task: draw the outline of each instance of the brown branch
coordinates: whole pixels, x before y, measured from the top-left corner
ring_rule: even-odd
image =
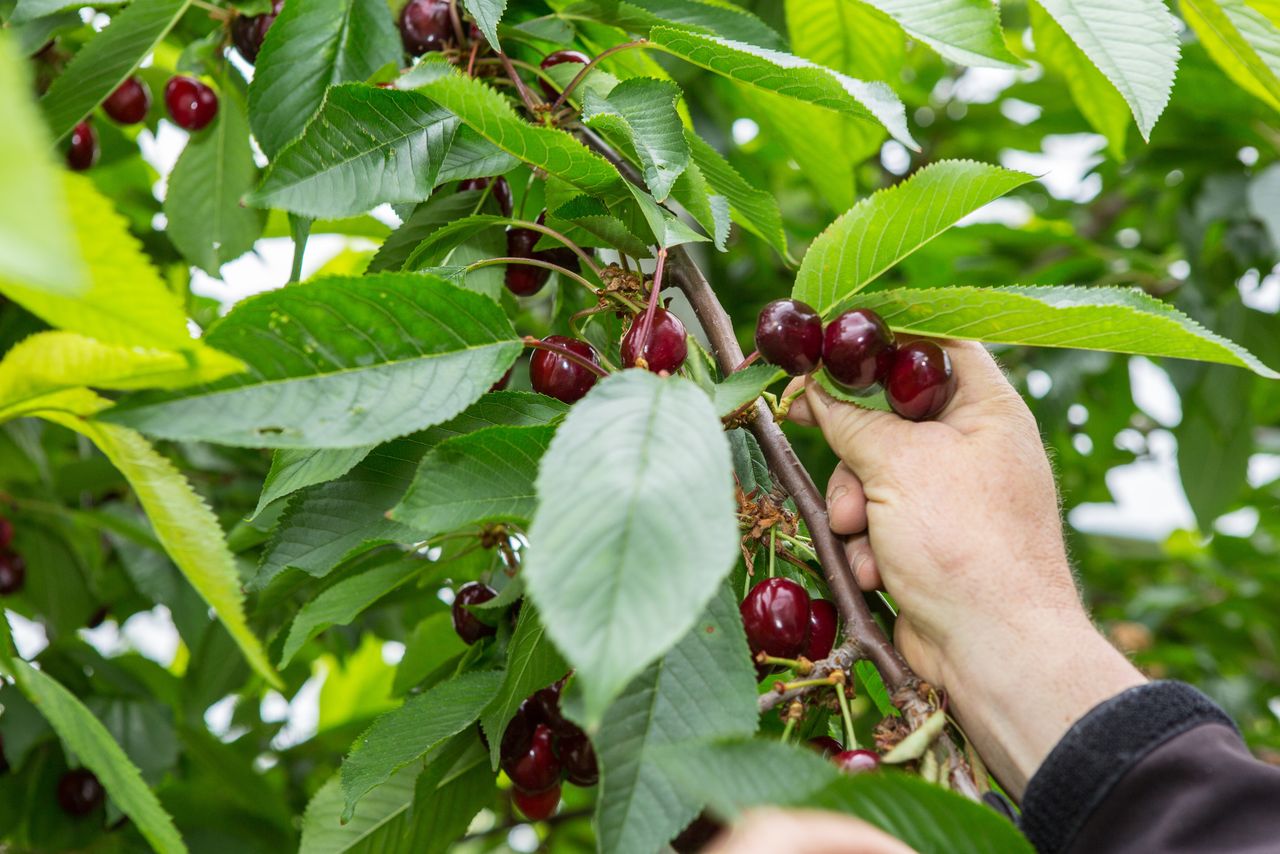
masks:
[[[852,641],[847,640],[833,651],[827,658],[813,664],[812,671],[803,678],[810,679],[821,679],[836,670],[841,670],[851,675],[854,662],[865,658],[859,645]],[[761,695],[758,700],[759,713],[763,713],[823,686],[804,686],[781,693],[774,691]]]

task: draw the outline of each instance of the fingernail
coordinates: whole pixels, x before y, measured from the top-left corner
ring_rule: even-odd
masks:
[[[833,504],[848,492],[848,488],[842,485],[834,488],[827,496],[827,501],[829,505]]]

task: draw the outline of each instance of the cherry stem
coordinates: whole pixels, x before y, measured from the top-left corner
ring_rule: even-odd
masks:
[[[835,671],[823,677],[786,682],[778,681],[774,683],[774,692],[778,695],[784,695],[788,692],[804,688],[811,688],[838,685],[834,674],[841,671]]]
[[[836,685],[836,693],[840,705],[846,738],[845,750],[858,750],[858,743],[854,729],[852,716],[845,685],[842,680],[841,684]]]
[[[508,76],[515,84],[525,106],[531,114],[536,112],[536,106],[542,103],[536,94],[531,91],[517,72],[510,59],[505,52],[499,52],[498,57],[503,64]]]
[[[454,31],[457,45],[466,43],[466,36],[459,13],[457,9],[457,0],[450,0],[448,5],[451,22]]]
[[[799,675],[806,676],[813,671],[813,663],[804,658],[792,659],[770,656],[762,651],[756,655],[754,660],[760,664],[781,666],[796,671]]]
[[[776,541],[777,529],[777,525],[770,526],[770,544],[769,567],[769,577],[772,578],[776,576],[776,563],[777,545]]]
[[[467,68],[467,74],[469,77],[474,76],[474,72],[480,47],[480,41],[474,41],[471,46]]]
[[[643,47],[648,44],[648,40],[642,38],[634,41],[614,46],[603,51],[590,60],[565,87],[552,105],[552,111],[558,110],[564,103],[566,98],[589,72],[600,62],[609,56],[632,48]]]
[[[804,394],[807,386],[802,385],[798,390],[790,395],[784,396],[774,408],[774,419],[780,423],[785,420],[794,401]]]
[[[576,281],[593,293],[598,295],[599,289],[579,274],[573,272],[554,263],[534,258],[507,256],[492,258],[482,259],[468,265],[464,269],[468,272],[486,267],[500,265],[519,265],[532,266],[551,270]]]
[[[788,715],[781,738],[782,743],[789,743],[795,724],[794,716]]]
[[[739,372],[755,362],[760,358],[760,352],[755,350],[740,362],[730,373],[734,373]]]
[[[602,271],[593,258],[565,235],[540,223],[523,220],[508,220],[509,224],[519,227],[538,231],[549,236],[558,241],[575,253],[585,264],[597,278],[603,281]]]
[[[565,358],[594,373],[601,378],[606,378],[610,375],[603,367],[568,349],[559,345],[548,343],[532,336],[524,336],[521,340],[526,346],[550,352]]]
[[[659,302],[659,296],[663,277],[667,251],[664,246],[658,249],[656,264],[647,308],[642,323],[637,351],[641,359],[647,350],[654,319]]]

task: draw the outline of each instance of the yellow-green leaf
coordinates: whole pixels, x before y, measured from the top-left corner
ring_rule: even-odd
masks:
[[[1184,17],[1216,64],[1241,87],[1276,109],[1280,109],[1280,30],[1264,11],[1252,7],[1241,0],[1182,0],[1181,5]]]

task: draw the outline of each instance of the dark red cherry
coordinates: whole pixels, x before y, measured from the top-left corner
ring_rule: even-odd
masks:
[[[513,211],[513,198],[510,186],[504,177],[499,176],[495,179],[485,178],[475,178],[461,181],[458,188],[460,192],[470,190],[483,191],[493,180],[493,188],[490,194],[498,203],[503,216],[510,217]]]
[[[273,0],[271,12],[252,16],[240,15],[233,20],[231,26],[232,40],[237,50],[245,60],[251,64],[255,62],[268,30],[274,22],[283,7],[283,0]]]
[[[590,58],[581,52],[572,50],[558,50],[547,55],[540,63],[540,68],[544,71],[556,65],[568,63],[586,64],[590,62]],[[548,101],[554,101],[559,97],[560,91],[545,79],[539,78],[540,85],[545,96]]]
[[[795,582],[784,578],[771,578],[763,581],[750,590],[740,607],[749,645],[753,655],[762,651],[772,657],[793,658],[804,650],[809,639],[810,599],[804,588]]]
[[[536,349],[530,360],[530,379],[533,390],[568,403],[573,403],[585,396],[598,379],[598,375],[572,360],[558,353]],[[596,354],[590,343],[565,336],[554,335],[546,337],[543,342],[569,350],[592,363],[599,364]]]
[[[496,635],[496,629],[482,621],[466,607],[491,600],[497,595],[495,590],[479,582],[472,581],[465,584],[459,589],[452,604],[451,611],[453,625],[460,638],[467,644],[473,644],[482,638]]]
[[[880,764],[880,756],[873,751],[862,749],[842,751],[833,757],[833,761],[841,771],[850,774],[858,774],[877,770]]]
[[[19,554],[10,551],[0,550],[0,596],[7,596],[17,593],[23,588],[25,580],[25,562]]]
[[[402,10],[399,22],[402,41],[406,52],[413,56],[419,56],[430,51],[441,51],[451,43],[455,36],[450,16],[448,0],[409,0]]]
[[[86,119],[75,125],[71,133],[69,145],[66,154],[66,161],[70,169],[77,171],[84,171],[96,164],[99,154],[98,136],[90,121]]]
[[[554,750],[554,734],[550,727],[542,723],[536,723],[527,738],[521,738],[511,745],[511,753],[505,753],[509,745],[504,736],[502,767],[517,789],[527,792],[544,792],[560,782],[561,764]]]
[[[842,386],[854,392],[866,392],[887,376],[893,356],[894,348],[892,333],[879,316],[871,310],[857,309],[843,313],[829,323],[824,332],[822,352],[823,365],[830,376]]]
[[[89,769],[80,768],[67,771],[57,782],[57,796],[58,804],[65,813],[74,817],[82,817],[92,812],[104,802],[105,790],[96,776]]]
[[[807,740],[807,746],[821,754],[823,758],[830,759],[844,751],[843,746],[833,738],[829,736],[818,736]]]
[[[508,369],[501,378],[490,387],[489,392],[498,391],[506,389],[509,383],[514,367]]]
[[[686,328],[677,316],[663,308],[659,307],[655,310],[648,337],[641,352],[645,313],[638,314],[621,342],[621,352],[623,364],[628,367],[636,366],[641,356],[645,360],[647,369],[656,373],[675,373],[684,363],[687,353]]]
[[[833,648],[837,629],[837,612],[832,602],[822,599],[811,599],[809,616],[810,632],[809,640],[803,656],[811,661],[818,661],[827,657]]]
[[[538,251],[535,256],[577,274],[581,269],[580,260],[577,254],[567,246],[559,246]]]
[[[932,341],[918,340],[898,348],[885,382],[886,397],[893,411],[905,418],[915,421],[927,420],[941,413],[954,395],[956,383],[949,357],[941,347]]]
[[[767,304],[759,313],[755,335],[756,347],[766,362],[778,366],[792,376],[808,373],[816,368],[822,355],[823,333],[821,318],[814,309],[805,303],[789,299],[780,299]]]
[[[599,779],[598,765],[593,745],[585,733],[575,727],[576,732],[560,735],[558,742],[558,754],[566,779],[572,784],[583,787],[595,786]]]
[[[145,82],[136,77],[129,77],[116,88],[104,101],[102,105],[105,113],[116,122],[127,125],[142,122],[146,117],[152,102],[150,89]]]
[[[703,850],[724,827],[704,812],[697,817],[677,835],[670,845],[679,854],[692,854]]]
[[[540,291],[546,285],[552,271],[544,267],[511,263],[507,265],[504,277],[506,288],[518,296],[530,296]],[[519,228],[510,228],[507,232],[507,256],[517,258],[535,258],[539,254],[532,251],[541,236],[541,233],[531,229]]]
[[[6,518],[0,516],[0,549],[8,548],[12,544],[14,533],[14,528],[12,522]]]
[[[167,109],[172,119],[178,126],[191,131],[201,130],[212,122],[218,111],[218,99],[216,93],[208,86],[194,78],[183,76],[173,76],[166,84],[164,96]]]
[[[527,701],[538,722],[547,724],[558,735],[574,734],[582,731],[575,724],[563,717],[560,707],[560,699],[564,683],[563,679],[552,685],[535,692]]]
[[[523,792],[517,789],[512,792],[513,803],[526,818],[535,821],[545,820],[553,815],[561,800],[561,788],[558,784],[544,792],[536,793]]]

